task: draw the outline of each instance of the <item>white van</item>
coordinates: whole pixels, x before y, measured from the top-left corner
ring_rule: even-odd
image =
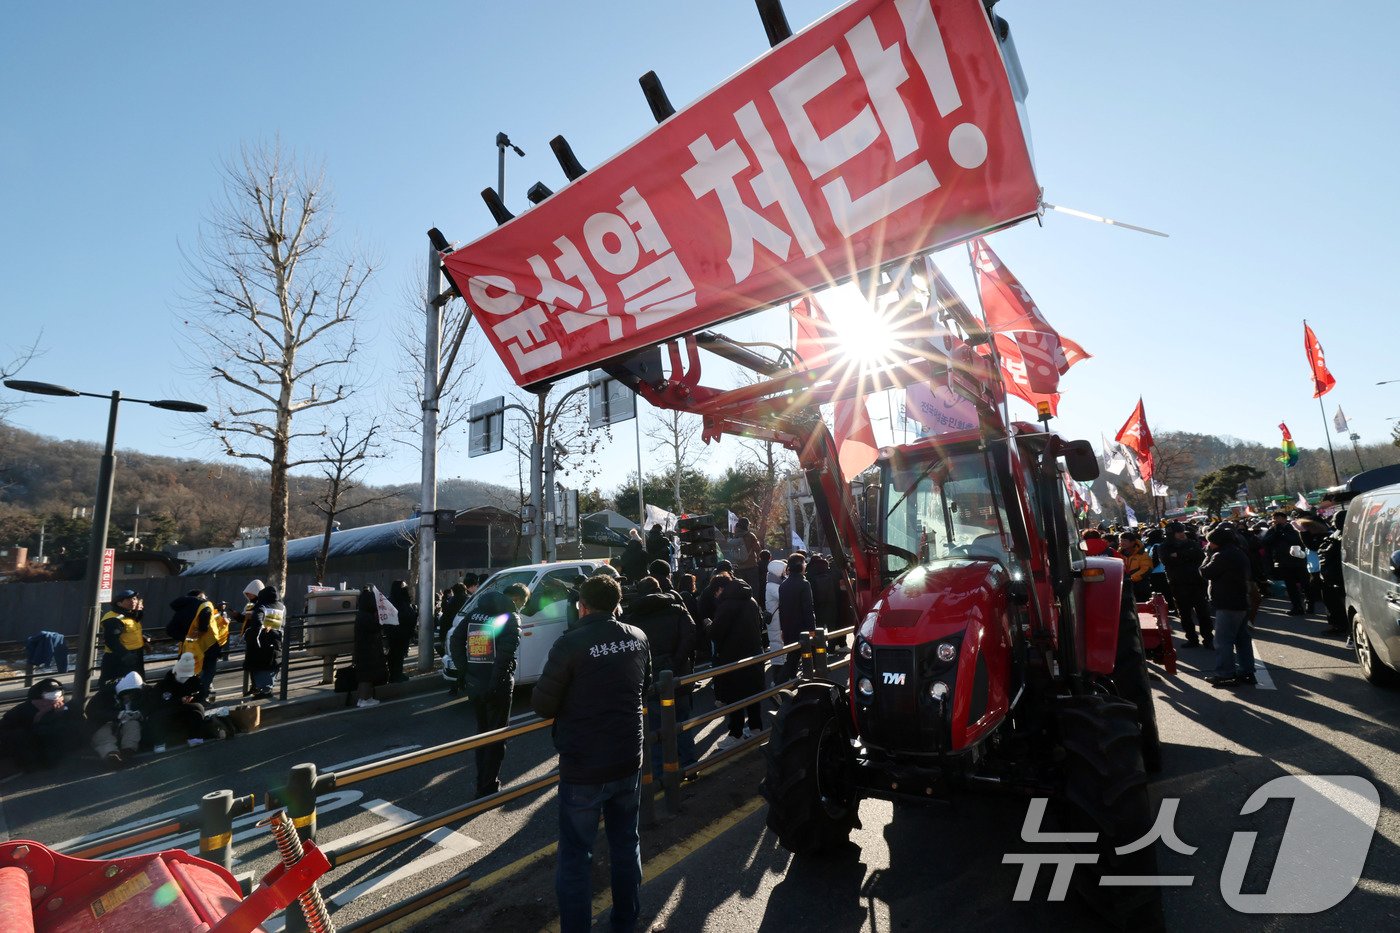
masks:
[[[532,684],[539,680],[550,649],[576,614],[567,592],[583,579],[596,573],[606,562],[597,560],[573,560],[522,566],[498,571],[487,579],[459,612],[448,633],[448,645],[458,622],[473,610],[476,602],[485,592],[503,592],[511,584],[522,583],[531,591],[530,599],[520,611],[521,639],[515,676],[516,685]],[[444,676],[456,678],[449,651],[444,661]]]

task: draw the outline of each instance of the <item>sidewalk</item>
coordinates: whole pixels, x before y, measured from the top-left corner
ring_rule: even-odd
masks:
[[[332,683],[322,683],[322,659],[299,650],[291,652],[286,701],[280,700],[280,678],[274,685],[274,699],[257,701],[243,695],[242,651],[238,650],[231,656],[221,660],[213,685],[216,701],[205,705],[210,709],[251,703],[261,707],[262,724],[281,722],[340,709],[346,705],[346,694],[335,694]],[[417,646],[410,648],[404,667],[411,679],[406,682],[388,684],[375,688],[375,696],[382,700],[392,700],[445,687],[438,660],[434,658],[434,668],[429,674],[416,674]],[[25,700],[24,668],[0,672],[0,713]],[[158,682],[175,661],[174,654],[157,653],[146,656],[147,682]],[[35,669],[34,682],[52,677],[63,683],[71,700],[74,681],[74,671],[59,675],[48,669]],[[336,657],[335,668],[349,666],[349,654]]]

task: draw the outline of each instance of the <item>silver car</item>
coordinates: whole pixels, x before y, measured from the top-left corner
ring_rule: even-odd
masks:
[[[1352,623],[1352,637],[1363,676],[1372,683],[1382,686],[1400,684],[1400,570],[1400,482],[1361,492],[1348,503],[1342,543],[1347,610]],[[1353,482],[1366,477],[1363,472]]]

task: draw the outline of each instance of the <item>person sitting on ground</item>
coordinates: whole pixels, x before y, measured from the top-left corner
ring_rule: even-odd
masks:
[[[95,751],[112,769],[124,768],[141,746],[151,700],[141,675],[133,671],[127,674],[118,682],[108,682],[101,685],[88,702],[84,716],[92,730],[91,742]]]
[[[25,772],[55,767],[84,743],[84,727],[77,712],[65,704],[63,686],[57,679],[49,678],[37,682],[30,687],[24,701],[8,710],[0,720],[0,758],[6,759],[20,770]]]
[[[186,652],[181,655],[155,688],[154,710],[151,717],[154,735],[157,742],[169,745],[183,741],[192,746],[202,744],[205,736],[204,706],[198,701],[200,686],[195,670],[195,660],[192,653]]]

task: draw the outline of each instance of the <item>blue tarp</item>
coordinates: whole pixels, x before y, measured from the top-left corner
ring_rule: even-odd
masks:
[[[418,525],[418,518],[337,531],[332,534],[329,553],[331,559],[365,553],[380,553],[397,550],[406,551],[412,546]],[[248,570],[260,571],[266,567],[268,559],[268,545],[262,545],[232,551],[209,558],[192,565],[183,572],[182,576],[217,574]],[[287,559],[289,564],[315,561],[323,540],[323,534],[291,540],[287,545]]]

